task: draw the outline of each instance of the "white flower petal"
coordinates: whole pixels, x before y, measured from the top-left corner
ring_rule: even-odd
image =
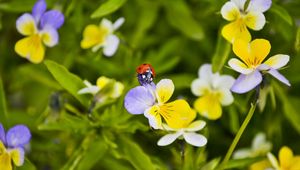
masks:
[[[183,136],[186,142],[194,146],[200,147],[206,145],[207,141],[206,137],[202,135],[195,133],[183,133]]]
[[[235,81],[235,79],[231,76],[226,75],[223,75],[219,76],[215,81],[214,79],[215,84],[214,82],[215,85],[214,85],[216,89],[230,89],[234,83]]]
[[[226,89],[224,88],[220,90],[221,94],[221,96],[220,101],[223,106],[227,106],[233,103],[234,99],[232,94],[230,90],[226,88]]]
[[[263,156],[268,152],[271,150],[272,146],[272,144],[266,140],[266,135],[263,133],[258,133],[255,137],[252,142],[252,146],[251,146],[253,151],[257,154],[259,154],[254,156],[259,156],[259,155]]]
[[[78,91],[78,94],[87,94],[87,93],[95,95],[95,94],[99,92],[100,89],[96,86],[89,86],[91,87],[87,87],[82,89]]]
[[[275,69],[278,69],[284,66],[288,63],[290,58],[289,55],[280,54],[276,54],[278,55],[275,55],[271,57],[266,61],[263,63]]]
[[[244,7],[246,0],[231,0],[231,2],[235,3],[238,7],[240,10],[244,11]]]
[[[113,25],[111,21],[105,18],[103,18],[100,24],[101,26],[107,28],[109,31],[109,33],[112,33],[114,29],[113,30]]]
[[[204,64],[199,68],[198,73],[198,75],[200,79],[204,79],[202,80],[209,82],[207,83],[211,83],[213,75],[212,68],[211,64]]]
[[[288,86],[291,86],[291,84],[290,84],[288,79],[287,79],[275,69],[271,69],[267,72],[277,79]]]
[[[235,82],[231,89],[231,91],[235,92],[236,93],[245,93],[251,90],[261,83],[262,79],[262,77],[261,73],[257,70],[256,70],[252,73],[247,75],[241,74]]]
[[[244,149],[240,149],[234,152],[233,154],[233,158],[236,159],[241,159],[248,158],[252,156],[252,152],[251,149],[247,148],[242,148]]]
[[[119,41],[119,38],[117,36],[110,34],[112,35],[108,35],[106,39],[106,42],[105,42],[103,51],[104,55],[109,57],[114,55],[118,47],[120,39]]]
[[[191,86],[191,90],[194,95],[198,96],[202,96],[205,92],[206,91],[210,89],[210,85],[209,82],[206,81],[202,79],[196,79],[192,82]]]
[[[263,13],[259,12],[249,12],[245,17],[245,22],[248,27],[252,29],[258,31],[256,30],[261,30],[265,24],[266,22],[265,15],[264,17]]]
[[[84,80],[83,83],[88,87],[94,86],[87,80]]]
[[[221,10],[221,14],[223,18],[229,21],[232,21],[238,18],[240,14],[240,12],[238,7],[235,3],[228,1],[230,2],[226,2],[222,7]]]
[[[124,85],[122,83],[118,82],[117,81],[114,85],[114,89],[112,94],[111,95],[112,98],[117,98],[121,96],[123,92],[124,88]]]
[[[255,11],[264,12],[268,10],[271,6],[272,2],[272,0],[250,0],[250,3],[249,3],[247,11]]]
[[[244,63],[239,60],[235,58],[233,58],[229,60],[228,63],[231,68],[236,71],[243,74],[249,74],[254,71],[253,70],[253,69],[247,67]]]
[[[202,120],[198,120],[193,122],[186,128],[186,131],[193,132],[195,132],[200,130],[204,128],[206,124],[206,122]]]
[[[267,155],[268,159],[274,168],[279,169],[280,169],[279,164],[276,158],[273,154],[269,152]]]
[[[45,26],[47,27],[44,27],[42,31],[39,33],[42,35],[42,39],[44,44],[49,47],[52,47],[58,44],[59,38],[59,36],[57,30],[54,28],[49,26]]]
[[[125,21],[126,20],[122,17],[120,18],[114,22],[113,27],[113,29],[114,31],[118,29]]]
[[[178,133],[168,134],[159,139],[159,141],[157,143],[158,146],[165,146],[170,144],[174,142],[178,137],[182,135],[181,133],[177,132]]]
[[[23,35],[32,35],[36,33],[37,33],[38,29],[37,28],[36,23],[32,15],[27,13],[24,14],[17,19],[16,23],[16,27],[19,33],[21,33]]]

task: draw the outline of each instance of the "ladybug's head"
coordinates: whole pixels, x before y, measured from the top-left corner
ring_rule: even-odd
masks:
[[[138,67],[137,67],[136,71],[138,74],[137,73],[138,80],[141,85],[149,84],[152,83],[155,76],[155,73],[153,67],[149,64],[143,64]]]

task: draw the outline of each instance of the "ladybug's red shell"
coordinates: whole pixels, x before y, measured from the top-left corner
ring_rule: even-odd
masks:
[[[154,78],[156,75],[156,74],[153,68],[150,64],[141,64],[141,65],[137,67],[136,72],[139,74],[144,74],[150,70]]]

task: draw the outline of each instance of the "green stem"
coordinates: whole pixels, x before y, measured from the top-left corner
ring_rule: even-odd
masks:
[[[223,170],[225,165],[226,165],[232,154],[242,135],[247,126],[251,119],[253,115],[256,108],[257,102],[253,103],[255,104],[251,104],[251,107],[245,119],[237,133],[226,154],[223,160],[218,168],[218,170]]]

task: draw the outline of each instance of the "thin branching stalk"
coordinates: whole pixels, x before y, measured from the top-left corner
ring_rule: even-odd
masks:
[[[225,165],[226,165],[230,158],[233,152],[241,137],[243,133],[251,119],[253,115],[257,105],[257,100],[253,103],[255,104],[251,104],[251,107],[245,119],[237,133],[226,154],[223,160],[217,169],[219,170],[223,170]]]

